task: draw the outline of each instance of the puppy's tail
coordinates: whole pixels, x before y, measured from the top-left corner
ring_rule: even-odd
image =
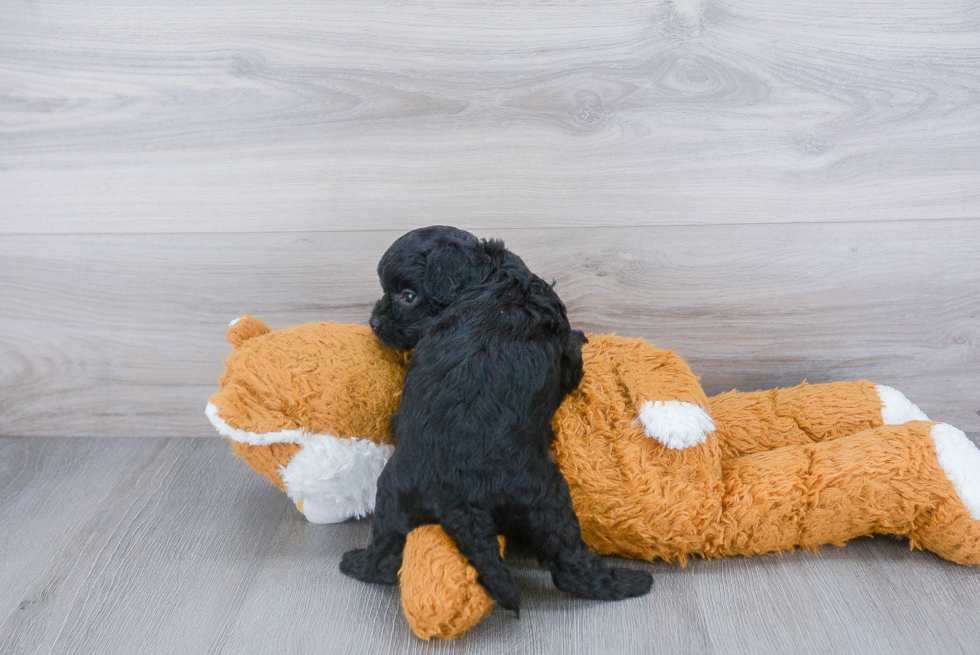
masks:
[[[503,608],[512,611],[519,617],[519,591],[513,578],[502,557],[502,549],[494,523],[489,516],[471,512],[454,511],[441,521],[443,529],[456,543],[458,549],[478,573],[478,581],[484,588],[489,596]]]

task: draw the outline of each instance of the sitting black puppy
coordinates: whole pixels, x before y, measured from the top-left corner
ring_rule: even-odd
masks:
[[[505,608],[518,612],[520,594],[499,552],[497,533],[518,538],[549,568],[557,588],[581,597],[612,600],[645,594],[653,582],[648,572],[608,567],[584,544],[567,483],[550,454],[553,415],[564,395],[575,388],[583,376],[581,349],[585,335],[570,328],[563,303],[548,284],[528,270],[523,261],[495,240],[484,241],[456,228],[438,226],[416,230],[399,238],[382,257],[378,269],[384,294],[375,307],[369,324],[383,342],[397,349],[415,349],[405,376],[400,408],[392,419],[396,444],[394,453],[379,477],[371,542],[367,549],[347,551],[339,568],[345,573],[362,581],[395,584],[407,533],[421,524],[440,523],[479,574],[478,580],[492,598]]]

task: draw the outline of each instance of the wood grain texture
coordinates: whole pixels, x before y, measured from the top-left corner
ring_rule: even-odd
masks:
[[[704,0],[404,3],[376,0],[352,2],[53,2],[43,0],[0,7],[0,436],[212,436],[202,408],[221,371],[227,320],[251,312],[278,328],[308,320],[364,322],[378,289],[373,266],[397,234],[422,224],[447,223],[502,237],[541,275],[554,278],[578,328],[643,336],[688,358],[709,392],[866,377],[900,388],[934,418],[980,430],[980,45],[979,2]],[[601,605],[565,598],[529,560],[516,558],[525,611],[520,622],[498,612],[459,644],[427,644],[412,638],[400,615],[397,591],[354,583],[335,569],[342,551],[367,542],[366,522],[314,527],[301,519],[284,496],[235,461],[218,439],[0,439],[0,653],[464,652],[469,653],[812,653],[817,644],[836,653],[970,653],[980,641],[979,574],[885,538],[777,558],[696,561],[687,568],[640,563],[657,578],[651,597]]]
[[[545,230],[498,230],[480,235],[502,237],[540,276],[555,280],[574,324],[584,330],[641,336],[688,359],[708,393],[840,380],[866,378],[901,389],[931,416],[971,432],[980,429],[977,372],[980,368],[980,221],[924,221],[877,224],[806,224]],[[248,312],[279,328],[306,321],[365,322],[379,291],[375,263],[399,232],[368,231],[332,233],[116,235],[9,235],[0,240],[0,386],[0,435],[23,436],[209,436],[214,433],[202,413],[207,398],[215,391],[229,345],[223,339],[228,320]]]
[[[775,0],[566,1],[541,3],[456,0],[431,5],[375,0],[358,2],[178,2],[6,3],[0,17],[0,233],[207,232],[405,229],[418,223],[467,223],[482,228],[980,218],[980,4],[973,0],[788,2]]]
[[[973,652],[980,637],[980,570],[949,563],[929,553],[908,550],[907,542],[886,538],[856,540],[845,547],[767,557],[691,561],[687,568],[661,563],[625,562],[655,575],[653,592],[642,598],[614,603],[576,600],[556,591],[533,559],[519,553],[508,557],[522,592],[521,619],[497,611],[459,642],[421,642],[411,634],[401,614],[397,589],[363,584],[341,575],[337,566],[343,551],[368,542],[369,520],[318,526],[305,521],[282,494],[246,468],[220,439],[0,439],[0,534],[4,534],[4,556],[0,570],[0,651],[7,653],[247,654],[256,653],[423,653],[616,655],[620,653],[737,654],[763,655],[826,652],[908,654]]]

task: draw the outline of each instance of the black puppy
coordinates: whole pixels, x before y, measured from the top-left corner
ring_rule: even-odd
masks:
[[[379,339],[397,349],[415,348],[405,378],[400,408],[392,420],[396,444],[394,453],[379,477],[371,542],[367,549],[346,552],[340,567],[343,572],[362,581],[395,584],[407,533],[421,524],[439,523],[477,571],[485,591],[504,608],[518,612],[520,594],[499,552],[497,533],[518,538],[549,568],[557,588],[581,597],[612,600],[645,594],[653,582],[648,572],[608,567],[584,544],[567,483],[549,452],[552,417],[564,395],[575,388],[583,376],[581,350],[585,335],[570,328],[563,303],[548,284],[534,274],[498,240],[481,241],[469,233],[447,226],[418,229],[399,238],[383,256],[377,268],[385,294],[375,306],[370,323]]]

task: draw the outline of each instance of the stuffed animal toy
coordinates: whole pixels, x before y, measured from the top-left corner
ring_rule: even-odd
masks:
[[[601,554],[684,562],[690,556],[752,555],[842,543],[860,535],[887,534],[909,537],[910,545],[962,564],[980,564],[980,451],[958,428],[931,421],[898,390],[864,381],[817,384],[746,393],[734,391],[708,398],[683,359],[641,340],[592,333],[583,349],[585,375],[578,389],[568,395],[554,417],[555,438],[551,451],[568,481],[585,542]],[[274,332],[253,316],[234,321],[226,334],[233,347],[219,391],[210,400],[206,412],[220,434],[229,439],[237,455],[286,493],[310,522],[336,522],[372,512],[377,478],[392,450],[389,417],[396,409],[408,354],[387,348],[364,326],[314,322]],[[409,534],[400,575],[403,610],[413,631],[422,638],[457,638],[487,615],[492,605],[471,568],[439,526],[423,526]]]

